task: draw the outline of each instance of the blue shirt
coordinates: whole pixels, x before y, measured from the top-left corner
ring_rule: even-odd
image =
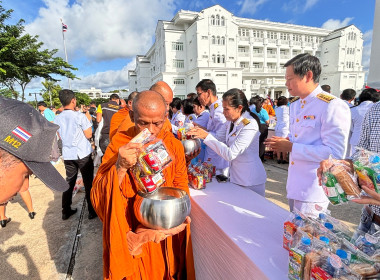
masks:
[[[251,105],[250,108],[251,112],[252,112],[258,116],[260,120],[260,121],[261,124],[265,124],[267,120],[268,122],[269,120],[269,116],[268,112],[264,109],[260,109],[262,110],[258,113],[257,113],[255,105]]]
[[[48,121],[53,122],[55,118],[55,114],[54,113],[51,109],[47,108],[43,111],[44,118],[45,117]]]
[[[84,134],[84,130],[85,130],[91,127],[91,123],[84,114],[80,112],[76,112],[72,110],[65,110],[55,118],[54,123],[60,126],[58,130],[59,135],[62,140],[62,155],[64,160],[76,160],[81,159],[89,155],[92,151],[91,145],[89,141]]]
[[[204,110],[204,112],[203,110],[199,116],[198,115],[195,121],[194,119],[194,122],[203,127],[206,128],[210,117],[210,114],[208,110]]]

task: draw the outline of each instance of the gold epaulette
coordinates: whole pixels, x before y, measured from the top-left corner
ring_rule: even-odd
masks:
[[[321,100],[328,103],[332,100],[336,98],[335,96],[329,95],[322,93],[319,94],[318,93],[316,97]]]
[[[298,97],[293,98],[290,102],[290,104],[300,99],[300,97],[296,96]]]
[[[191,116],[188,118],[191,120],[194,118]]]
[[[219,105],[220,104],[216,103],[214,105],[214,109],[216,109]]]
[[[251,122],[247,119],[245,117],[242,121],[242,122],[244,125],[245,126],[249,124]]]

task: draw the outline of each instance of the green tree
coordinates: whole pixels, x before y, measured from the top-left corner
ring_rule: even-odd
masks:
[[[105,103],[109,101],[109,99],[105,98],[96,98],[91,100],[94,101],[96,104],[97,107],[99,104]]]
[[[91,101],[90,97],[85,93],[81,93],[77,92],[76,91],[75,96],[77,100],[77,105],[89,105]]]
[[[42,84],[44,87],[43,91],[42,89],[41,91],[43,99],[50,107],[51,105],[57,108],[61,107],[61,103],[59,99],[59,91],[62,89],[61,86],[56,83],[56,82],[45,80]]]
[[[10,89],[6,88],[2,88],[1,90],[0,88],[0,96],[2,96],[8,98],[13,98],[13,93]]]
[[[51,81],[59,81],[56,76],[63,76],[72,79],[77,77],[70,71],[78,69],[67,63],[61,57],[55,57],[58,49],[50,50],[46,49],[42,50],[43,43],[38,41],[38,36],[33,36],[24,33],[24,20],[20,19],[17,24],[13,25],[5,24],[6,20],[10,19],[13,10],[5,10],[0,4],[0,82],[11,90],[15,92],[14,86],[17,84],[21,87],[21,98],[23,102],[25,98],[25,88],[30,83],[33,78],[41,77]]]

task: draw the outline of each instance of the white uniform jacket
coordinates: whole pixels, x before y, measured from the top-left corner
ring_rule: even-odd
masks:
[[[351,120],[352,118],[351,128],[352,134],[349,143],[354,151],[355,147],[359,142],[360,138],[360,134],[364,117],[367,111],[372,107],[374,103],[371,101],[365,101],[363,102],[357,106],[353,107],[351,107]]]
[[[275,132],[275,136],[284,137],[284,138],[288,137],[289,131],[289,108],[287,105],[283,105],[279,107],[276,107],[275,112],[277,120],[276,121]]]
[[[293,144],[288,172],[287,189],[287,198],[307,202],[326,202],[327,199],[322,189],[319,185],[316,171],[321,161],[327,159],[330,154],[335,158],[340,159],[344,158],[347,147],[351,121],[350,109],[344,101],[333,96],[323,91],[318,84],[317,88],[304,99],[299,99],[290,104],[290,132],[289,136],[290,140]]]
[[[199,116],[198,115],[195,121],[193,122],[196,123],[201,126],[205,128],[207,128],[207,126],[209,119],[210,114],[208,110],[204,110],[204,112],[203,110]]]
[[[195,114],[191,114],[185,117],[184,125],[185,124],[192,123],[196,120],[196,116]]]
[[[229,162],[230,172],[230,182],[244,186],[250,186],[264,184],[266,181],[266,172],[259,156],[259,138],[260,134],[258,125],[255,119],[253,119],[249,112],[245,112],[234,124],[234,128],[229,133],[231,122],[227,121],[224,128],[225,138],[221,143],[211,133],[205,138],[204,143],[224,159]]]
[[[179,110],[174,114],[173,115],[171,121],[170,121],[172,125],[172,132],[175,134],[177,134],[178,128],[183,126],[186,118],[186,116],[182,114],[183,113]]]
[[[207,124],[207,131],[211,133],[218,141],[225,141],[225,135],[224,124],[226,123],[226,119],[223,113],[222,101],[219,99],[213,103],[209,106],[210,112],[209,116],[209,120]],[[228,162],[224,160],[214,151],[210,148],[206,146],[206,151],[204,159],[206,160],[210,159],[212,164],[218,169],[223,169],[228,167]]]

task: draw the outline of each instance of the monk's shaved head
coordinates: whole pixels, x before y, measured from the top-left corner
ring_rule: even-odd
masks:
[[[166,104],[164,98],[158,93],[154,91],[144,91],[136,95],[133,101],[133,121],[138,132],[142,131],[144,128],[148,128],[150,132],[156,135],[160,132],[165,120],[167,115]]]
[[[155,91],[162,95],[165,100],[167,108],[167,109],[169,108],[169,104],[172,102],[173,98],[173,92],[169,85],[165,82],[163,81],[159,81],[152,85],[150,89],[151,90]]]

